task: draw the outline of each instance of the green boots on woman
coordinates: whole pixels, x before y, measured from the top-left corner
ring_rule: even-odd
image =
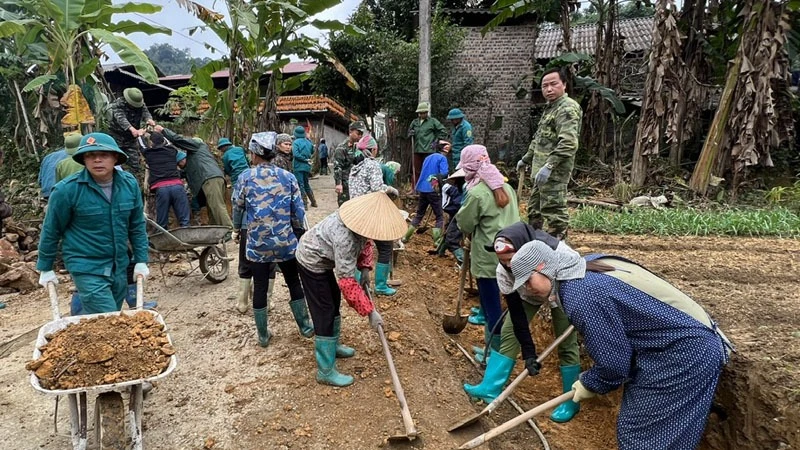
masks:
[[[316,378],[319,383],[341,387],[347,386],[353,383],[353,377],[339,373],[335,366],[338,336],[329,337],[315,336],[315,355],[318,368]]]
[[[375,283],[375,293],[379,295],[387,296],[391,296],[396,294],[397,290],[390,287],[387,284],[391,268],[391,264],[381,263],[376,264]]]
[[[515,361],[492,349],[488,362],[484,377],[480,384],[474,385],[464,384],[464,389],[470,397],[479,399],[488,403],[494,400],[502,391],[511,374]]]
[[[314,333],[314,329],[309,318],[308,310],[305,299],[301,297],[301,299],[292,300],[289,304],[294,318],[298,326],[300,332],[302,336],[307,338],[312,336]]]
[[[334,319],[333,331],[335,339],[336,337],[335,355],[338,358],[349,358],[355,356],[355,351],[353,348],[340,344],[341,320],[340,315]]]
[[[558,406],[553,412],[550,417],[552,421],[559,423],[569,422],[580,410],[580,404],[570,400]],[[572,365],[568,366],[560,366],[563,392],[568,392],[572,390],[572,385],[578,380],[581,368],[580,365]]]
[[[259,341],[259,345],[262,347],[267,347],[272,336],[271,332],[268,329],[268,316],[267,307],[253,310],[255,322]]]

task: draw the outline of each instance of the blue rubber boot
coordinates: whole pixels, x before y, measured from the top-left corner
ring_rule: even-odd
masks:
[[[471,307],[470,310],[470,314],[473,315],[478,314],[481,312],[481,308],[479,306],[477,307]]]
[[[485,360],[485,348],[483,347],[473,346],[473,351],[475,355],[475,360],[485,366],[484,358]],[[490,341],[490,350],[500,351],[501,335],[493,335]]]
[[[259,341],[259,345],[262,347],[267,347],[272,336],[271,332],[268,329],[268,314],[267,307],[257,309],[253,308],[255,322]]]
[[[314,329],[309,318],[307,305],[304,298],[294,300],[290,301],[289,305],[295,320],[302,336],[308,338],[314,334]]]
[[[463,264],[464,256],[464,252],[463,248],[458,248],[452,251],[453,254],[456,260],[459,265]]]
[[[341,387],[347,386],[353,383],[353,377],[339,373],[336,369],[335,364],[337,345],[337,336],[330,337],[315,336],[315,355],[318,368],[316,378],[318,383]]]
[[[125,300],[131,310],[136,307],[136,283],[128,284],[128,290],[127,295]],[[153,309],[157,306],[157,302],[153,301],[145,301],[143,298],[143,309],[149,310]]]
[[[558,406],[553,412],[550,417],[552,421],[559,423],[564,423],[569,421],[580,411],[580,404],[570,400]],[[580,365],[572,365],[568,366],[560,366],[563,392],[568,392],[572,390],[572,385],[578,380],[581,368]]]
[[[486,325],[486,319],[484,314],[482,308],[479,308],[479,311],[469,316],[468,321],[470,323],[476,325]]]
[[[340,315],[334,319],[333,332],[336,339],[336,343],[335,354],[337,358],[349,358],[355,356],[355,350],[351,347],[340,344],[341,319]]]
[[[470,397],[479,399],[488,403],[494,400],[502,391],[511,374],[515,360],[507,357],[496,351],[492,350],[484,376],[480,384],[474,385],[464,384],[464,389]]]
[[[376,294],[386,296],[391,296],[396,294],[397,290],[390,287],[387,284],[388,279],[391,268],[390,264],[383,263],[379,263],[376,265],[375,282],[375,290]]]

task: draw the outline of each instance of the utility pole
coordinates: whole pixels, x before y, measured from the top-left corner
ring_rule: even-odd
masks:
[[[431,0],[420,0],[419,7],[419,44],[420,48],[419,57],[419,71],[418,75],[419,93],[419,102],[430,102],[431,98],[431,60],[430,47],[431,25]]]

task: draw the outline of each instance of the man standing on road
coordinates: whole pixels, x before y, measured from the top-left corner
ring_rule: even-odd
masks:
[[[320,175],[328,175],[328,148],[324,138],[322,138],[319,142],[318,148],[320,161]]]
[[[412,186],[416,186],[418,177],[422,168],[423,162],[428,155],[434,152],[433,143],[446,138],[447,132],[444,126],[435,118],[429,117],[430,109],[430,104],[426,102],[420,102],[416,110],[418,118],[413,120],[408,131],[408,136],[414,138],[413,159],[412,163],[414,171],[413,173]]]
[[[192,195],[197,198],[200,206],[207,206],[210,225],[226,226],[232,229],[233,225],[225,202],[226,190],[224,174],[208,147],[200,138],[187,138],[161,126],[156,126],[155,131],[161,133],[174,145],[187,153],[185,170]]]
[[[349,181],[350,171],[355,162],[356,145],[366,132],[366,127],[362,121],[355,121],[350,124],[348,139],[342,142],[335,150],[333,156],[333,170],[336,193],[337,193],[337,202],[339,206],[350,198],[349,193]]]
[[[137,88],[128,88],[123,91],[123,97],[115,100],[111,105],[112,116],[110,121],[108,134],[112,136],[119,146],[127,155],[127,169],[141,181],[140,147],[136,139],[145,135],[144,125],[156,126],[156,124],[144,102],[141,90]]]
[[[53,270],[53,265],[60,246],[66,268],[70,273],[77,288],[85,314],[119,311],[128,292],[127,268],[131,260],[135,265],[132,275],[148,277],[148,245],[140,187],[130,173],[114,169],[116,165],[125,163],[127,156],[108,134],[92,133],[82,137],[79,150],[71,157],[85,166],[84,170],[62,181],[54,187],[50,200],[51,206],[45,218],[40,239],[37,269],[41,272],[39,283],[45,287],[51,282],[57,284],[58,280]],[[128,254],[129,244],[132,249],[132,259]]]
[[[454,108],[449,111],[447,118],[453,126],[451,134],[451,162],[450,166],[451,172],[460,164],[461,152],[463,148],[474,143],[472,125],[466,120],[463,112],[459,108]]]
[[[566,236],[569,220],[567,205],[567,187],[574,167],[575,157],[578,149],[582,114],[581,106],[566,94],[566,77],[558,68],[546,70],[541,80],[542,91],[547,103],[536,132],[527,152],[517,164],[517,172],[521,171],[524,165],[531,165],[531,176],[533,180],[533,187],[528,205],[528,222],[536,229],[542,229],[546,219],[547,223],[546,232],[563,240]]]

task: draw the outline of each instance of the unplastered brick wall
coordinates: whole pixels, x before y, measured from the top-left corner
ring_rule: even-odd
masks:
[[[481,84],[487,86],[486,96],[481,100],[482,105],[463,108],[467,118],[473,126],[475,141],[486,146],[493,158],[497,158],[499,149],[513,145],[513,152],[517,154],[527,149],[530,139],[530,109],[532,105],[530,98],[517,99],[516,88],[522,78],[533,71],[534,44],[536,39],[536,28],[532,25],[499,27],[482,37],[479,27],[465,27],[467,34],[456,64],[457,68],[453,73],[456,83],[463,83],[467,75],[475,76]],[[502,128],[489,132],[488,142],[484,142],[487,126],[493,122],[495,116],[503,116]],[[529,75],[525,88],[530,92],[531,84]]]

